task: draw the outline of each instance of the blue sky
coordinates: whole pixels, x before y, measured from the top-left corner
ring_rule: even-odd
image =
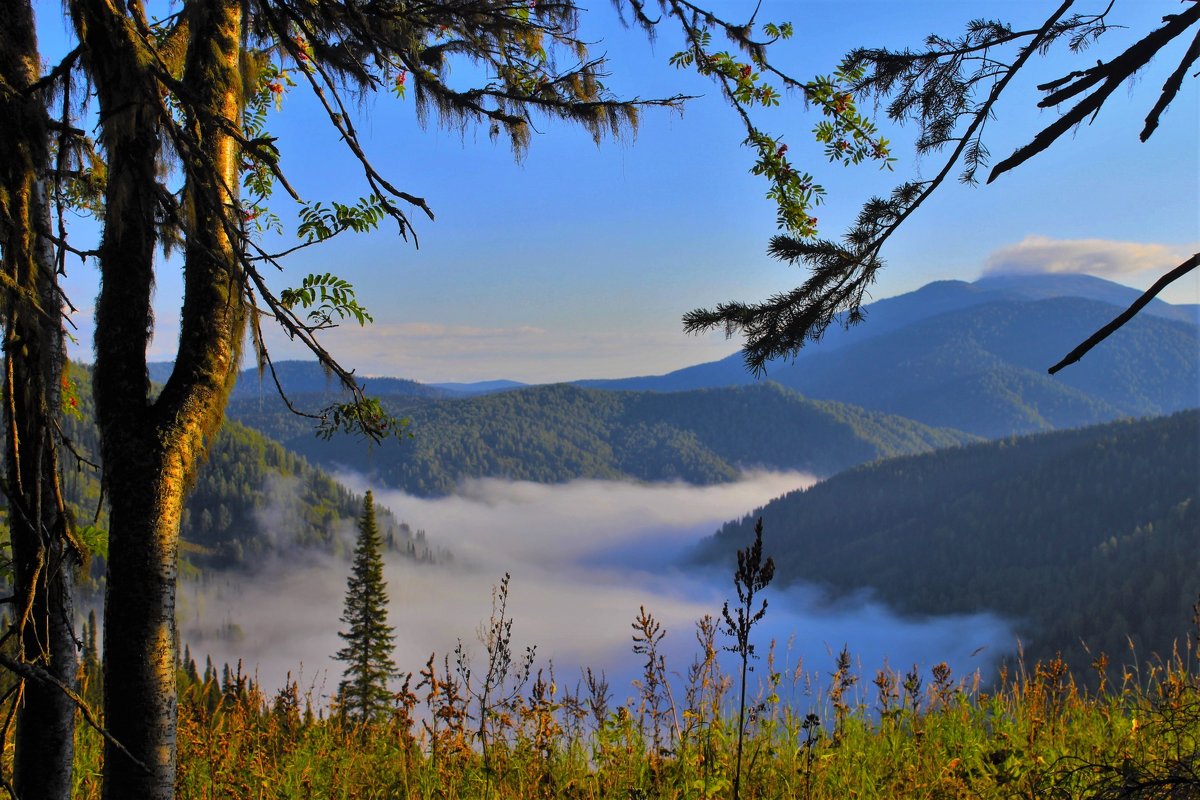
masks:
[[[688,338],[680,330],[682,313],[726,299],[757,300],[796,284],[801,273],[764,255],[775,218],[735,117],[706,80],[666,65],[680,40],[667,26],[652,47],[640,32],[623,30],[607,1],[590,4],[583,35],[611,59],[609,86],[621,96],[702,95],[681,114],[648,110],[635,140],[595,146],[586,132],[543,121],[523,162],[515,163],[506,142],[489,140],[486,130],[446,131],[416,123],[412,100],[368,99],[357,123],[376,166],[400,188],[427,198],[438,220],[416,219],[420,249],[385,230],[298,253],[275,285],[292,285],[308,272],[333,272],[351,281],[377,322],[367,329],[341,328],[327,338],[329,348],[360,373],[436,381],[508,378],[532,382],[658,373],[728,355],[738,346],[718,335]],[[1138,143],[1141,121],[1186,43],[1178,41],[1127,90],[1117,91],[1092,125],[1084,125],[1042,156],[984,188],[945,185],[889,243],[886,268],[872,295],[881,299],[945,277],[973,280],[988,270],[1080,269],[1141,288],[1194,251],[1200,238],[1200,110],[1195,79],[1190,79],[1149,144]],[[927,33],[954,34],[973,16],[1001,16],[1020,28],[1037,26],[1054,2],[946,0],[903,2],[765,0],[758,20],[792,21],[797,33],[775,56],[793,74],[806,77],[830,71],[844,52],[857,45],[918,46]],[[816,120],[795,97],[761,119],[761,128],[779,134],[830,194],[817,213],[824,236],[837,237],[869,194],[886,192],[899,180],[937,170],[937,158],[913,161],[909,132],[879,120],[899,156],[895,172],[824,165],[809,132]],[[271,123],[293,183],[307,198],[351,202],[367,191],[358,169],[301,90],[294,91]],[[996,160],[1005,156],[1053,119],[1054,110],[1038,111],[1033,85],[1110,56],[1179,6],[1172,0],[1117,0],[1110,20],[1130,29],[1112,31],[1094,55],[1038,61],[999,109],[986,137]],[[175,342],[181,282],[176,264],[164,262],[158,281],[153,359],[170,359]],[[77,358],[90,361],[90,306],[96,291],[95,269],[75,264],[66,285],[79,310]],[[49,56],[66,41],[60,4],[46,0],[37,5],[44,52]],[[1164,295],[1171,302],[1200,302],[1200,284],[1194,279]],[[276,358],[304,356],[275,336]],[[722,1],[715,5],[732,18],[747,6]],[[1080,11],[1102,4],[1080,1]]]

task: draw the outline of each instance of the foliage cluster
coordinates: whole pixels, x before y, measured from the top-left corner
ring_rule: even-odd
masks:
[[[296,800],[311,798],[722,798],[730,796],[739,739],[732,677],[720,664],[715,621],[707,617],[697,625],[698,653],[682,677],[660,661],[658,688],[639,680],[622,701],[601,677],[588,670],[573,682],[539,669],[507,685],[503,703],[491,704],[485,752],[476,730],[479,711],[452,660],[431,657],[419,674],[406,676],[385,718],[364,724],[322,712],[319,690],[290,681],[270,697],[240,667],[199,671],[189,657],[180,666],[179,768],[176,793],[184,800]],[[1001,674],[993,686],[976,674],[959,678],[944,664],[901,672],[885,667],[872,676],[859,675],[853,658],[844,650],[824,677],[825,665],[782,664],[773,644],[762,661],[750,704],[740,793],[743,798],[1059,798],[1090,797],[1186,798],[1200,796],[1200,672],[1190,645],[1166,660],[1125,671],[1118,682],[1087,691],[1076,684],[1065,662],[1056,658]],[[79,726],[75,798],[98,798],[100,740],[94,729]],[[650,703],[658,703],[661,714],[646,714]]]
[[[871,120],[859,112],[854,94],[843,87],[863,79],[860,67],[842,65],[831,75],[802,81],[788,74],[768,58],[768,50],[778,42],[792,38],[795,29],[790,22],[756,24],[758,9],[743,23],[732,22],[685,0],[658,0],[658,13],[651,13],[648,0],[627,0],[634,20],[650,33],[665,20],[678,24],[685,46],[668,59],[675,68],[690,69],[713,80],[726,100],[739,114],[746,133],[744,144],[755,152],[756,160],[750,172],[767,179],[767,197],[777,208],[777,227],[786,234],[805,239],[816,236],[818,219],[811,214],[824,198],[825,190],[811,174],[797,167],[787,155],[789,149],[782,136],[763,131],[754,120],[758,109],[779,106],[785,94],[797,94],[823,115],[811,132],[816,141],[824,146],[826,160],[847,165],[878,161],[883,168],[891,168],[893,162],[888,143]],[[729,48],[720,50],[722,40]]]
[[[709,541],[708,556],[730,560],[736,544],[746,539],[760,516],[772,532],[779,580],[814,582],[838,597],[870,589],[891,606],[913,614],[994,612],[1017,621],[1031,657],[1045,661],[1060,651],[1076,666],[1085,665],[1100,652],[1125,652],[1131,641],[1139,653],[1169,654],[1177,620],[1184,618],[1200,579],[1200,482],[1200,410],[1165,417],[1010,439],[889,460],[848,471],[803,491],[793,492],[725,526]]]

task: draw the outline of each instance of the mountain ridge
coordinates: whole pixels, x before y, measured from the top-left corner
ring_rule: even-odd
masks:
[[[1200,405],[1200,325],[1183,320],[1191,309],[1152,303],[1154,313],[1142,313],[1077,364],[1050,378],[1044,370],[1119,311],[1111,302],[1137,296],[1136,290],[1089,276],[1047,276],[1053,281],[993,277],[976,282],[942,281],[867,306],[867,321],[848,330],[833,328],[819,345],[804,349],[794,360],[769,364],[766,377],[812,398],[835,400],[991,437],[1093,424],[1122,417],[1161,414]],[[737,353],[726,358],[660,375],[623,379],[579,381],[577,385],[608,390],[667,391],[754,383]],[[1047,296],[1071,288],[1089,296]],[[979,408],[992,408],[988,415],[977,414]]]

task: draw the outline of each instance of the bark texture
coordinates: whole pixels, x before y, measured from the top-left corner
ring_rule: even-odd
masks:
[[[17,661],[35,664],[68,687],[76,683],[77,657],[72,625],[71,583],[78,556],[72,545],[58,482],[57,442],[53,425],[59,410],[64,359],[61,312],[53,247],[42,234],[50,231],[49,201],[42,175],[49,165],[47,114],[39,93],[29,89],[39,79],[40,67],[30,2],[14,2],[0,17],[0,151],[0,261],[3,271],[5,483],[13,558]],[[27,679],[20,690],[13,767],[13,790],[23,800],[70,800],[75,705],[58,687]]]
[[[100,141],[108,161],[104,235],[100,246],[101,288],[96,307],[96,362],[93,380],[104,470],[103,477],[110,501],[109,552],[104,634],[105,723],[111,733],[142,763],[137,764],[106,742],[104,791],[106,797],[171,798],[175,767],[175,691],[173,662],[175,553],[170,537],[161,535],[156,526],[170,526],[172,505],[163,451],[149,399],[145,357],[151,323],[150,294],[152,289],[161,106],[145,46],[122,9],[101,0],[86,0],[71,7],[99,98],[102,125]]]
[[[104,237],[100,247],[101,291],[97,303],[95,393],[106,487],[111,509],[104,643],[105,712],[108,729],[138,760],[134,761],[112,745],[106,745],[104,798],[171,799],[176,765],[176,661],[175,597],[179,528],[183,500],[209,439],[219,426],[238,363],[244,323],[242,280],[234,247],[238,182],[236,142],[228,133],[240,126],[241,96],[242,3],[234,0],[188,2],[182,11],[188,39],[180,87],[187,109],[183,126],[174,126],[163,107],[161,83],[170,77],[162,53],[154,50],[140,5],[82,0],[72,6],[99,97],[108,165]],[[159,221],[179,226],[186,238],[181,335],[175,370],[157,399],[150,400],[146,364],[154,254]],[[166,136],[181,159],[186,181],[182,208],[176,211],[158,183],[161,139]]]

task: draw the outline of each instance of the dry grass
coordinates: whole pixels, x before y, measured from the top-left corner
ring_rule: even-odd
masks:
[[[486,706],[479,705],[484,677],[473,677],[450,658],[433,658],[401,684],[390,720],[364,726],[317,714],[296,683],[268,698],[236,671],[225,679],[192,680],[181,670],[178,794],[182,800],[293,798],[595,798],[730,798],[737,755],[738,688],[716,659],[718,630],[711,618],[697,625],[698,655],[674,686],[661,659],[638,684],[642,692],[624,705],[614,705],[604,679],[590,673],[568,689],[543,670],[491,678]],[[940,664],[927,675],[882,670],[870,680],[858,680],[848,655],[836,658],[826,690],[816,691],[804,669],[777,670],[772,647],[760,663],[761,679],[748,706],[740,793],[743,798],[1200,798],[1200,674],[1190,649],[1098,690],[1082,690],[1061,660],[1002,675],[992,687],[956,677]],[[77,798],[99,798],[100,744],[93,731],[79,727]]]

